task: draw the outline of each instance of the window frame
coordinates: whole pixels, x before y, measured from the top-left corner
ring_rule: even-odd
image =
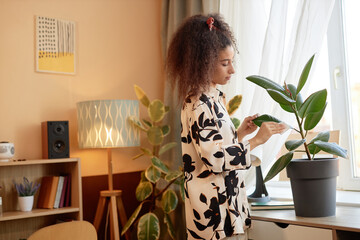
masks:
[[[345,38],[346,28],[345,30],[343,0],[335,0],[333,12],[329,22],[327,34],[328,52],[330,83],[330,92],[332,107],[332,120],[334,129],[339,129],[341,133],[340,138],[340,145],[348,150],[348,159],[340,158],[338,185],[338,189],[351,190],[360,190],[360,178],[355,178],[354,175],[355,171],[354,167],[355,161],[353,161],[355,149],[354,138],[352,130],[352,118],[350,108],[351,104],[350,97],[350,88],[348,78],[347,57],[346,52],[347,48]]]

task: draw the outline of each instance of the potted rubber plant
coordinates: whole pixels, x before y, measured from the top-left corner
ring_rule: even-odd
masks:
[[[334,142],[329,142],[330,135],[329,131],[324,131],[319,133],[312,139],[307,139],[307,133],[311,130],[315,128],[321,119],[326,108],[327,90],[325,89],[317,91],[311,94],[304,100],[301,94],[301,91],[307,81],[315,55],[313,55],[308,61],[304,67],[297,85],[284,83],[283,86],[265,77],[256,75],[248,76],[246,79],[265,89],[273,100],[278,103],[283,110],[293,114],[297,123],[297,127],[290,127],[299,134],[299,139],[286,141],[285,146],[288,152],[277,159],[270,169],[264,181],[268,181],[274,177],[282,170],[286,167],[287,174],[290,179],[295,209],[296,215],[306,217],[318,217],[335,215],[336,203],[336,178],[338,175],[338,158],[317,158],[316,154],[323,151],[336,156],[347,158],[347,151]],[[254,123],[259,126],[264,122],[269,121],[281,122],[280,120],[272,116],[264,114],[254,119]],[[305,159],[293,159],[294,152],[303,152],[308,157]],[[304,146],[304,150],[297,149],[302,145]]]
[[[35,193],[36,193],[40,186],[40,183],[35,183],[31,182],[25,177],[23,177],[23,182],[21,183],[16,183],[14,180],[14,185],[18,195],[18,199],[21,212],[22,211],[31,211],[33,206],[34,198]]]

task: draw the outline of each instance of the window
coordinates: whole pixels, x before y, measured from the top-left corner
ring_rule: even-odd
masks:
[[[340,165],[340,173],[338,187],[349,190],[360,190],[360,130],[359,126],[360,108],[360,60],[358,56],[360,56],[360,32],[358,25],[360,18],[358,11],[360,4],[359,0],[336,0],[332,16],[329,23],[327,38],[330,79],[330,89],[333,129],[337,129],[341,130],[341,137],[340,142],[342,146],[348,150],[349,160],[341,160]]]

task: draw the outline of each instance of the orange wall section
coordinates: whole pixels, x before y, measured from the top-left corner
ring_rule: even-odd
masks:
[[[78,149],[77,138],[77,128],[76,103],[80,101],[100,99],[137,99],[133,89],[134,84],[141,86],[146,92],[150,99],[163,99],[164,77],[160,35],[161,27],[161,0],[1,0],[0,2],[0,141],[9,141],[15,144],[15,158],[37,159],[41,158],[41,122],[48,121],[68,120],[70,128],[70,157],[80,157],[82,161],[82,176],[87,176],[107,174],[107,154],[106,149]],[[76,74],[72,75],[41,73],[35,71],[35,15],[59,18],[76,22]],[[129,148],[113,149],[114,173],[129,172],[145,169],[149,163],[148,158],[130,159],[140,151],[135,147]],[[147,117],[146,110],[140,104],[140,114]],[[142,135],[142,142],[146,141]]]

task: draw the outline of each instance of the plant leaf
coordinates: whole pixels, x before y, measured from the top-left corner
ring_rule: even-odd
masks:
[[[163,138],[163,134],[161,128],[157,126],[152,126],[147,132],[148,141],[153,145],[159,145],[162,143],[164,136]]]
[[[246,79],[254,83],[267,90],[269,89],[276,90],[282,92],[285,90],[282,86],[275,82],[267,78],[261,76],[255,75],[250,76],[246,77]]]
[[[291,151],[287,153],[279,158],[273,165],[269,171],[267,175],[264,180],[264,182],[266,182],[270,180],[274,177],[289,164],[293,157],[293,151]]]
[[[296,103],[296,101],[286,95],[282,92],[276,90],[268,89],[267,90],[268,94],[278,103],[281,104],[290,105]]]
[[[138,85],[134,85],[135,93],[140,102],[146,107],[148,107],[150,103],[149,99],[148,98],[142,88],[141,89]]]
[[[171,238],[175,240],[176,239],[175,237],[175,233],[173,224],[168,214],[164,213],[164,223],[167,225],[167,229],[169,234]]]
[[[308,77],[315,55],[313,55],[308,61],[305,66],[300,77],[297,88],[297,92],[295,93],[299,93],[305,84],[308,78]]]
[[[145,155],[149,156],[153,156],[153,154],[151,150],[150,149],[141,147],[140,149]]]
[[[155,214],[150,212],[143,215],[139,220],[137,231],[137,234],[138,240],[155,240],[159,239],[160,233],[160,228],[159,221],[156,215]]]
[[[145,182],[140,182],[136,189],[136,196],[137,200],[141,202],[142,201],[149,197],[152,193],[153,191],[153,187],[151,183],[146,181],[147,182],[143,181]]]
[[[152,123],[149,121],[145,119],[142,119],[142,122],[149,127],[152,127]]]
[[[306,117],[309,113],[313,113],[321,111],[324,107],[326,102],[327,94],[327,90],[325,89],[321,90],[320,90],[310,95],[301,106],[299,110],[299,116],[302,118]]]
[[[163,193],[161,201],[162,210],[163,209],[165,213],[169,213],[173,211],[177,206],[178,202],[178,199],[176,194],[173,189],[168,189]]]
[[[168,173],[169,171],[168,167],[158,158],[156,157],[152,157],[151,159],[152,165],[161,171],[165,173]]]
[[[152,101],[149,106],[148,109],[148,113],[150,117],[153,122],[158,122],[162,120],[165,115],[165,108],[163,103],[161,100],[155,99],[157,100]]]
[[[296,149],[300,146],[305,142],[306,142],[306,139],[301,139],[299,140],[290,140],[285,142],[285,146],[287,150],[292,151]]]
[[[235,112],[239,107],[242,101],[242,95],[240,94],[235,96],[228,102],[227,107],[228,114],[230,115],[230,116],[235,113]]]
[[[174,147],[178,145],[177,142],[171,142],[169,143],[168,143],[161,147],[159,151],[159,155],[160,155]]]
[[[165,177],[165,180],[169,182],[183,175],[183,172],[179,170],[175,170],[173,171],[169,171]]]
[[[347,158],[347,150],[341,147],[337,144],[333,142],[325,142],[318,140],[319,141],[315,141],[314,144],[315,145],[320,149],[325,152],[335,155],[345,158]]]
[[[263,122],[275,122],[280,123],[281,121],[272,116],[267,114],[264,114],[254,119],[253,121],[256,125],[260,127]]]
[[[236,130],[237,129],[238,129],[241,123],[239,119],[234,117],[232,117],[231,120]]]
[[[162,132],[164,137],[168,135],[170,131],[170,126],[169,125],[165,125],[161,127]]]
[[[321,132],[310,141],[308,145],[309,152],[314,155],[315,154],[316,154],[321,151],[320,150],[314,143],[315,141],[319,140],[324,142],[328,142],[330,138],[330,132],[328,131],[324,131],[322,132]]]
[[[137,207],[128,220],[122,229],[121,236],[125,234],[125,233],[130,227],[134,222],[136,219],[142,207],[143,203],[142,201],[138,207]]]
[[[152,165],[151,165],[146,169],[145,174],[146,177],[150,182],[155,183],[159,180],[161,176],[161,172],[155,167]]]
[[[322,117],[326,108],[327,104],[326,102],[323,108],[323,109],[318,112],[314,113],[309,113],[306,118],[304,124],[304,129],[308,131],[309,130],[313,129],[318,124]]]
[[[148,129],[145,128],[140,121],[137,120],[135,116],[129,116],[128,119],[133,125],[141,130],[146,132]]]
[[[287,87],[288,89],[291,93],[291,98],[295,100],[296,100],[296,107],[299,108],[303,102],[302,99],[301,95],[300,93],[296,94],[297,89],[296,88],[293,84],[287,84]],[[294,113],[294,111],[290,105],[286,104],[280,104],[281,107],[286,111],[292,113]]]

